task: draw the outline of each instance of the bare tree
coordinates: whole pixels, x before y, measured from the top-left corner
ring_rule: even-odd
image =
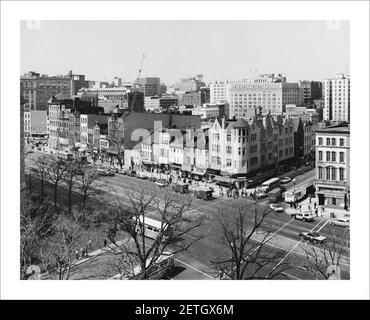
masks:
[[[81,170],[80,163],[76,160],[72,160],[67,163],[65,172],[63,176],[63,180],[66,184],[68,189],[68,213],[71,213],[72,209],[72,190],[76,183],[78,170]]]
[[[75,253],[81,243],[82,233],[82,228],[74,221],[60,215],[54,226],[55,230],[55,234],[47,239],[44,244],[44,248],[39,249],[42,262],[47,272],[47,276],[55,280],[67,280],[71,275]]]
[[[81,182],[81,184],[80,188],[82,193],[82,199],[83,205],[82,209],[84,209],[86,205],[87,198],[89,194],[90,193],[94,191],[93,186],[94,182],[99,178],[99,176],[97,172],[94,168],[85,168],[82,175],[77,179]]]
[[[27,268],[36,263],[38,263],[38,248],[42,240],[52,232],[52,207],[45,199],[42,202],[36,201],[29,194],[22,196],[22,201],[20,223],[20,255],[21,279],[26,279],[29,277],[26,273]]]
[[[41,198],[44,194],[44,183],[49,173],[50,162],[46,155],[44,155],[37,159],[36,163],[36,167],[32,168],[31,172],[35,174],[38,179],[39,177],[40,183],[40,192]]]
[[[50,166],[48,171],[48,175],[53,184],[54,188],[54,205],[56,209],[57,207],[58,184],[62,181],[67,167],[66,162],[60,159],[56,159],[58,160],[53,161]]]
[[[146,191],[140,190],[132,191],[129,195],[129,209],[125,206],[119,204],[114,207],[112,218],[114,223],[108,234],[111,241],[116,244],[119,249],[118,253],[124,256],[120,259],[116,258],[116,262],[125,261],[129,261],[131,266],[133,260],[140,268],[140,274],[135,275],[135,278],[142,279],[148,279],[159,258],[169,252],[175,254],[187,250],[195,243],[205,236],[196,234],[196,229],[203,223],[204,216],[191,217],[188,213],[190,209],[191,201],[190,197],[175,194],[169,190],[160,192],[156,189],[151,189]],[[153,217],[153,212],[160,225],[155,236],[151,239],[146,238],[145,222],[148,217]],[[117,244],[115,237],[118,228],[125,231],[129,236],[130,241],[126,241],[122,244]],[[116,270],[127,270],[127,265],[123,266],[118,265]]]
[[[124,140],[123,135],[119,133],[121,132],[118,130],[113,130],[108,137],[109,147],[110,151],[115,155],[120,166],[120,169],[122,169],[124,161]]]
[[[303,244],[303,248],[305,255],[305,260],[302,267],[308,271],[313,272],[315,279],[322,279],[326,280],[335,279],[340,279],[343,270],[341,266],[349,261],[347,254],[349,254],[349,230],[337,230],[332,230],[330,240],[318,243],[317,246]]]
[[[215,219],[216,228],[214,233],[221,236],[222,250],[220,246],[220,253],[211,262],[218,267],[222,274],[228,279],[238,280],[245,279],[272,279],[284,273],[289,267],[286,263],[277,263],[282,258],[283,252],[275,251],[268,247],[268,242],[271,236],[265,224],[265,219],[271,211],[264,206],[260,206],[256,203],[252,203],[248,200],[240,199],[230,205],[221,207]]]

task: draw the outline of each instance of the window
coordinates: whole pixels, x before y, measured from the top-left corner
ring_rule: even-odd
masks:
[[[320,180],[323,179],[323,168],[322,167],[318,167],[319,177],[318,177]]]
[[[232,165],[232,160],[230,159],[226,159],[226,165],[227,167],[231,167]]]
[[[343,163],[344,161],[344,152],[340,152],[340,162]]]
[[[326,168],[326,180],[330,180],[330,168]]]
[[[331,142],[332,146],[335,146],[336,144],[336,139],[334,138],[332,138]]]
[[[227,146],[226,149],[227,154],[228,153],[232,153],[232,147],[231,146]]]
[[[336,168],[332,168],[332,174],[331,172],[332,176],[332,180],[336,180]]]
[[[320,137],[318,140],[318,144],[321,145],[323,144],[323,139]]]
[[[340,181],[344,181],[344,168],[339,168],[339,179]]]
[[[340,138],[340,146],[344,146],[344,139],[342,138]]]
[[[332,152],[332,162],[336,162],[336,152]]]
[[[326,141],[326,145],[330,146],[330,138],[327,138]]]
[[[326,161],[329,162],[330,160],[330,153],[328,150],[326,153]]]

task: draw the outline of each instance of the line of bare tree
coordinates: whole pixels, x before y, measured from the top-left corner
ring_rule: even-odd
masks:
[[[42,199],[45,195],[45,184],[48,180],[53,185],[54,193],[54,205],[56,209],[58,205],[58,188],[63,184],[67,187],[68,193],[68,212],[72,213],[72,194],[73,190],[78,190],[81,192],[82,208],[85,208],[89,194],[95,193],[94,182],[100,177],[95,169],[95,168],[84,165],[78,160],[69,160],[55,159],[44,155],[36,160],[35,165],[31,170],[31,173],[40,181],[40,195]]]

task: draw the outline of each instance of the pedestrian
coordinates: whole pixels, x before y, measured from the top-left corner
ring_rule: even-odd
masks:
[[[76,260],[79,260],[79,251],[77,248],[75,252]]]
[[[315,201],[314,203],[314,209],[315,207],[315,210],[317,205]]]
[[[84,249],[82,248],[79,249],[81,260],[84,256]]]
[[[316,207],[315,212],[317,218],[318,216],[318,209]]]
[[[106,247],[108,242],[107,243],[107,239],[104,239],[104,247]]]

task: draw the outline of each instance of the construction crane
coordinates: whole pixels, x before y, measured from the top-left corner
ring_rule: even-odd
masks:
[[[140,78],[143,66],[143,63],[145,58],[145,54],[143,54],[141,60],[139,68],[137,69],[138,73],[138,74],[136,82],[136,85],[139,89],[142,85],[141,81],[140,83]],[[135,84],[133,87],[132,94],[133,92],[132,108],[134,108],[136,101],[136,94],[137,96],[135,89]],[[129,108],[130,110],[130,105]]]
[[[136,70],[138,71],[138,75],[137,79],[140,79],[141,71],[142,73],[143,63],[145,58],[145,54],[143,54],[141,60],[140,67]]]

